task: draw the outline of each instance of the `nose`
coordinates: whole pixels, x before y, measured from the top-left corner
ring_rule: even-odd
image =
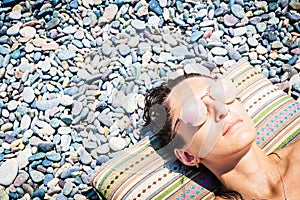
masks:
[[[204,100],[207,107],[213,115],[216,122],[218,122],[222,120],[227,116],[229,109],[227,104],[213,99],[209,97],[210,98],[206,98],[202,99]]]
[[[213,107],[214,113],[215,121],[218,122],[222,120],[227,116],[228,112],[228,105],[224,103],[214,100],[212,100]]]

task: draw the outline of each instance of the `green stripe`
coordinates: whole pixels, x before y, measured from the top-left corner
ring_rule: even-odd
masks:
[[[108,170],[105,174],[102,179],[99,183],[98,185],[98,189],[100,190],[100,186],[102,185],[104,181],[107,177],[116,167],[121,165],[127,160],[135,156],[136,156],[137,153],[139,153],[149,147],[151,143],[154,143],[159,139],[156,137],[153,138],[152,137],[150,143],[146,143],[145,145],[140,147],[140,148],[136,150],[138,151],[132,152],[133,153],[129,155],[130,156],[123,158],[125,159],[120,160],[120,162],[115,164],[112,168],[111,166],[111,170]],[[109,193],[111,192],[107,193],[107,195],[111,194]]]
[[[253,119],[254,124],[257,124],[258,122],[259,121],[271,111],[273,111],[276,106],[285,101],[291,98],[288,96],[284,96],[280,98],[279,97],[278,101],[276,101],[268,106],[267,108],[266,106],[266,109]]]
[[[175,189],[179,187],[180,187],[188,181],[191,179],[187,177],[190,177],[196,173],[197,173],[192,170],[187,173],[189,174],[187,174],[181,178],[170,187],[167,189],[163,190],[163,191],[159,196],[154,199],[159,200],[163,199],[171,193],[177,190]]]
[[[294,132],[292,133],[294,134],[292,134],[278,146],[275,150],[278,150],[282,148],[296,137],[300,132],[300,128],[299,128]]]
[[[241,68],[244,70],[240,70],[240,68],[236,73],[232,75],[231,79],[235,80],[237,77],[249,70],[253,69],[254,68],[250,65],[247,66],[243,67],[245,68]]]

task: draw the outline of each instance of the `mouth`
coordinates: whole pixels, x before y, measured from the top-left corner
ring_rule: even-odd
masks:
[[[227,125],[226,125],[224,130],[223,132],[223,136],[227,134],[238,125],[244,120],[238,119],[234,119],[230,121],[229,121]]]

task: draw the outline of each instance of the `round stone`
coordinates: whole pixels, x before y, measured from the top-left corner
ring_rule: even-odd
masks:
[[[35,98],[35,94],[33,88],[29,87],[25,87],[23,91],[23,98],[25,102],[30,104]]]
[[[117,137],[113,137],[109,139],[109,144],[110,148],[114,151],[119,151],[125,148],[126,146],[126,142],[124,138]]]
[[[10,111],[12,111],[16,110],[19,104],[18,101],[14,100],[10,100],[12,101],[9,101],[7,105],[7,109]]]
[[[8,160],[1,164],[0,169],[0,185],[9,186],[11,184],[12,184],[16,177],[18,172],[18,164],[17,159],[13,158],[12,159],[8,159]]]
[[[130,53],[130,47],[128,45],[124,44],[120,44],[119,46],[118,44],[118,49],[121,56],[125,57],[126,56]]]
[[[140,20],[132,20],[131,23],[132,27],[136,29],[138,31],[144,31],[146,27],[145,22]]]

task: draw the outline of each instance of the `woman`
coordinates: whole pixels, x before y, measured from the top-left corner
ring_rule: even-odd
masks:
[[[300,183],[300,171],[297,166],[300,161],[300,150],[298,147],[300,143],[296,142],[267,156],[255,142],[256,135],[256,131],[253,123],[242,104],[237,100],[233,85],[227,80],[221,80],[217,81],[209,77],[197,74],[189,74],[178,78],[165,85],[152,89],[146,97],[145,115],[144,115],[147,125],[152,128],[154,132],[158,132],[162,145],[168,145],[172,144],[175,156],[185,165],[198,167],[200,164],[206,167],[217,179],[216,183],[220,183],[216,192],[216,199],[298,199],[300,196],[300,190],[298,190]]]

